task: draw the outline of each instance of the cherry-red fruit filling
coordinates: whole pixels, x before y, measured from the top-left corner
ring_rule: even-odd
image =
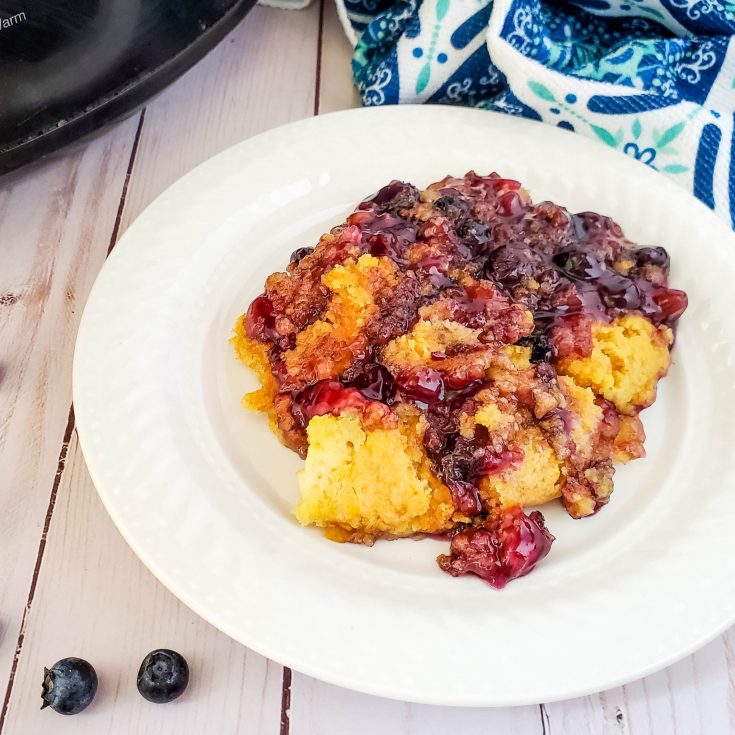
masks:
[[[674,289],[663,288],[654,290],[653,299],[663,315],[666,322],[671,323],[676,321],[684,312],[688,305],[688,298],[685,292]]]
[[[641,267],[648,265],[656,266],[668,270],[670,263],[670,259],[666,250],[663,247],[657,246],[655,247],[644,247],[637,249],[634,253],[637,266]]]
[[[386,367],[378,363],[372,362],[365,365],[352,377],[347,381],[342,381],[345,386],[356,388],[367,399],[383,402],[388,405],[392,403],[396,394],[396,386],[393,377]]]
[[[467,385],[463,390],[448,391],[444,401],[427,406],[426,414],[427,426],[423,440],[424,448],[439,476],[449,489],[455,506],[459,511],[472,516],[483,512],[477,488],[482,477],[496,473],[519,462],[522,458],[521,453],[509,447],[499,452],[486,445],[482,437],[466,438],[459,433],[460,416],[465,404],[482,386],[481,381]]]
[[[392,259],[405,276],[380,305],[380,313],[364,328],[367,348],[337,380],[322,380],[292,394],[292,414],[303,429],[314,416],[375,408],[373,401],[392,407],[397,401],[414,403],[427,419],[423,444],[434,470],[450,490],[455,507],[470,517],[485,513],[477,490],[482,478],[517,464],[523,456],[510,446],[496,451],[480,433],[470,439],[460,435],[459,419],[469,399],[486,384],[471,372],[436,370],[451,353],[435,353],[433,365],[392,375],[379,361],[381,345],[410,330],[423,306],[441,299],[449,318],[483,332],[483,338],[528,345],[539,376],[545,367],[553,379],[555,358],[589,354],[592,347],[591,325],[597,320],[608,321],[633,310],[657,323],[674,327],[687,306],[686,293],[668,287],[669,256],[663,247],[635,248],[612,219],[590,212],[574,214],[547,201],[533,206],[522,199],[518,181],[470,174],[462,179],[445,179],[429,218],[409,212],[420,200],[417,188],[394,180],[360,205],[319,256],[325,268],[359,252]],[[475,573],[497,588],[530,571],[548,552],[553,540],[539,512],[525,515],[519,507],[492,517],[453,536],[450,555],[440,558],[441,567],[453,575]],[[283,351],[293,346],[293,338],[278,335],[273,301],[264,293],[251,304],[244,321],[248,337],[274,344],[269,354],[272,370],[280,384],[284,383]],[[519,325],[519,308],[508,303],[524,305],[534,315],[535,329],[529,337]],[[298,279],[302,260],[313,248],[300,248],[292,254],[290,275]],[[606,419],[611,441],[614,437],[612,416]]]
[[[660,247],[633,248],[625,239],[619,226],[609,218],[587,212],[571,215],[561,208],[546,203],[502,228],[503,244],[488,253],[484,263],[485,277],[499,284],[532,311],[536,321],[533,361],[550,359],[574,353],[586,355],[589,348],[589,321],[568,321],[581,316],[607,321],[623,313],[640,312],[656,323],[673,327],[687,306],[686,294],[667,287],[669,257],[665,249]]]
[[[509,191],[499,197],[499,212],[506,216],[518,216],[524,213],[527,208],[516,191]]]
[[[453,576],[475,574],[497,589],[501,589],[511,580],[528,574],[550,551],[554,538],[546,528],[543,516],[538,510],[527,516],[519,506],[489,517],[482,526],[470,526],[454,535],[451,541],[449,554],[438,557],[439,566]]]
[[[431,368],[426,368],[399,374],[394,378],[403,399],[427,405],[433,405],[443,400],[445,396],[445,384],[441,373]]]
[[[312,417],[329,414],[337,415],[350,408],[363,409],[373,400],[390,406],[396,394],[396,388],[391,374],[383,365],[373,362],[351,369],[349,379],[318,381],[292,394],[291,412],[304,429]]]
[[[251,304],[247,312],[245,319],[245,330],[248,337],[263,342],[274,342],[280,337],[276,329],[276,319],[273,313],[274,309],[272,301],[264,294],[255,299]]]
[[[332,380],[321,380],[293,394],[291,412],[300,425],[305,428],[313,417],[330,414],[337,415],[350,408],[361,410],[368,404],[369,400],[356,388],[346,387],[340,382]]]
[[[360,243],[363,250],[376,257],[389,257],[401,265],[406,266],[406,261],[402,258],[406,247],[415,242],[417,238],[417,225],[393,212],[380,212],[371,207],[355,211],[347,220],[348,224],[360,228]]]

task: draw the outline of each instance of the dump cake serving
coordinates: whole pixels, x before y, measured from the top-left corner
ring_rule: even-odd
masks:
[[[675,324],[688,305],[685,293],[668,287],[669,257],[664,248],[634,246],[611,218],[588,212],[574,214],[550,202],[533,203],[518,181],[470,172],[462,178],[447,177],[423,190],[393,180],[312,247],[295,250],[286,271],[273,274],[236,326],[233,341],[239,357],[257,373],[262,388],[244,397],[245,407],[265,412],[281,441],[306,459],[299,481],[301,499],[294,512],[300,524],[320,526],[330,540],[371,544],[376,540],[431,534],[448,538],[449,552],[438,557],[439,567],[453,576],[473,573],[498,588],[532,570],[549,552],[554,540],[539,510],[525,511],[558,498],[574,519],[594,514],[610,500],[615,463],[643,457],[645,436],[639,413],[655,400],[657,382],[668,371]]]

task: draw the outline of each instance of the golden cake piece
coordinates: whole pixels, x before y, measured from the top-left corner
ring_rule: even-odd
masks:
[[[359,416],[349,411],[338,416],[326,415],[313,417],[307,428],[309,448],[304,468],[299,475],[300,501],[294,512],[301,525],[313,524],[332,530],[331,538],[347,541],[358,535],[363,542],[384,535],[407,536],[419,533],[438,533],[448,531],[453,525],[455,510],[449,491],[431,473],[415,434],[404,428],[367,430],[362,424]]]
[[[367,342],[364,327],[375,315],[379,308],[376,302],[378,294],[393,290],[398,281],[396,264],[386,258],[377,258],[366,253],[355,260],[350,259],[326,272],[321,280],[331,294],[323,317],[307,326],[296,336],[294,347],[283,352],[283,360],[290,385],[303,384],[338,376],[354,361],[356,353],[366,348]]]
[[[592,327],[592,351],[589,356],[581,358],[564,358],[557,363],[558,373],[570,376],[580,385],[590,387],[599,395],[612,402],[621,413],[632,416],[655,401],[657,381],[667,373],[670,362],[669,349],[672,343],[672,331],[667,327],[656,328],[648,319],[636,314],[629,314],[615,319],[611,324],[597,323]]]
[[[558,383],[566,399],[568,429],[570,437],[574,443],[576,453],[587,458],[591,457],[595,449],[604,416],[603,410],[597,402],[595,393],[589,388],[577,384],[569,376],[558,376]]]
[[[516,436],[516,443],[523,456],[518,464],[507,468],[498,473],[484,477],[480,482],[480,495],[489,504],[496,502],[500,507],[507,508],[515,506],[536,506],[544,504],[561,496],[560,484],[561,478],[560,463],[555,453],[538,428],[531,426],[520,431]]]

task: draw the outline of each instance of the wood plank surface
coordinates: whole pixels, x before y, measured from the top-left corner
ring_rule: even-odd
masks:
[[[320,7],[318,1],[304,11],[288,11],[258,7],[206,58],[147,106],[136,159],[123,212],[121,233],[150,202],[171,184],[200,163],[236,143],[273,127],[314,114]]]
[[[665,670],[625,686],[583,698],[545,705],[548,718],[548,730],[552,733],[588,733],[643,735],[670,735],[674,733],[685,735],[716,735],[735,732],[735,703],[733,699],[733,659],[735,632],[731,629],[726,635],[714,641],[699,651]]]
[[[540,707],[536,706],[513,708],[454,708],[412,704],[370,696],[327,684],[294,672],[291,687],[291,735],[451,735],[543,735]]]
[[[88,474],[74,433],[70,442],[63,479],[59,487],[34,603],[30,610],[26,634],[4,731],[13,735],[47,732],[62,735],[154,733],[165,735],[188,733],[238,733],[278,735],[282,687],[282,668],[239,645],[204,622],[169,593],[138,560],[118,532],[100,502]],[[99,691],[92,705],[79,716],[67,717],[39,708],[43,667],[71,654],[89,660],[98,672]],[[136,673],[143,658],[150,650],[163,647],[178,650],[190,663],[190,687],[179,700],[168,705],[154,705],[144,700],[136,690]]]
[[[360,106],[360,99],[352,80],[351,68],[352,46],[345,35],[338,17],[335,4],[332,0],[323,0],[323,10],[320,57],[317,113],[322,114]]]
[[[3,620],[3,654],[10,670],[66,427],[69,431],[71,357],[77,323],[87,292],[108,251],[118,211],[121,217],[120,233],[163,189],[197,164],[234,143],[267,128],[314,114],[320,6],[298,13],[258,8],[213,52],[117,132],[108,133],[80,153],[18,179],[17,189],[4,187],[0,196],[0,242],[17,243],[6,255],[18,272],[0,276],[1,293],[25,295],[25,300],[7,297],[0,313],[3,338],[12,337],[13,356],[0,388],[14,398],[13,413],[3,420],[2,460],[17,479],[1,490],[11,512],[1,514],[0,529],[22,554],[25,569],[0,569],[14,572],[13,585],[3,579],[2,615],[15,611],[15,619]],[[112,525],[89,481],[73,439],[68,459],[75,471],[61,467],[57,506],[50,523],[32,605],[29,609],[2,733],[22,735],[65,727],[77,733],[208,732],[207,721],[221,732],[271,733],[280,731],[283,670],[223,636],[175,600],[137,561]],[[87,714],[67,719],[38,709],[42,667],[65,655],[86,656],[105,671],[106,688]],[[167,709],[147,705],[133,688],[138,662],[151,647],[162,645],[190,652],[201,673],[186,702]],[[14,502],[27,487],[39,496],[33,504]],[[49,214],[36,212],[38,198],[48,204]],[[48,326],[35,326],[48,306]],[[104,194],[110,192],[109,217]],[[77,240],[87,249],[79,253]],[[165,631],[166,641],[156,640]]]
[[[135,132],[135,119],[124,123],[80,149],[41,164],[10,178],[0,186],[0,443],[0,549],[3,558],[0,573],[0,723],[8,681],[12,677],[16,647],[22,641],[26,608],[32,585],[70,411],[73,342],[84,302],[97,272],[104,260],[113,232]]]

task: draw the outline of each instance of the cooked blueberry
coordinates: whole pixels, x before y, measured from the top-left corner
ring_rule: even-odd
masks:
[[[597,288],[603,303],[609,308],[614,308],[628,310],[632,310],[639,309],[641,305],[641,295],[633,280],[613,272],[607,272],[604,277],[599,279],[599,284]]]
[[[670,259],[666,250],[662,247],[644,247],[634,251],[636,263],[639,267],[649,265],[657,266],[668,270]]]
[[[582,279],[593,279],[598,278],[605,272],[605,265],[596,259],[591,252],[582,250],[567,250],[558,253],[552,257],[553,263],[566,275],[573,278]]]
[[[441,197],[434,202],[434,207],[441,212],[451,221],[457,223],[464,219],[469,213],[469,205],[465,200],[459,197],[446,195]]]
[[[301,261],[306,255],[308,255],[314,251],[314,247],[302,247],[297,249],[291,254],[290,259],[290,263],[297,263]]]
[[[149,653],[144,659],[140,667],[137,678],[137,688],[141,695],[147,700],[154,703],[165,703],[175,700],[185,691],[189,681],[189,669],[186,660],[177,652],[167,649],[157,649]]]
[[[539,331],[535,331],[531,336],[522,339],[519,343],[524,346],[531,347],[531,355],[530,359],[532,363],[537,363],[549,360],[553,355],[551,342],[547,333]]]
[[[514,248],[503,246],[494,251],[490,256],[485,267],[486,276],[495,280],[505,287],[511,287],[520,283],[525,279],[533,277],[536,273],[541,259],[540,254],[527,248]]]
[[[572,215],[572,223],[577,239],[584,241],[597,239],[606,237],[618,238],[622,238],[623,234],[620,226],[609,217],[592,212],[583,212]]]
[[[396,390],[391,373],[384,366],[377,363],[368,363],[346,383],[349,386],[356,388],[368,399],[390,404],[394,398]]]
[[[42,688],[42,709],[49,707],[60,714],[73,715],[83,711],[93,700],[97,691],[98,679],[94,668],[86,661],[80,658],[71,657],[58,660],[50,669],[44,668],[44,678]]]
[[[469,218],[457,227],[457,232],[463,241],[472,247],[478,248],[488,242],[489,238],[489,230],[488,226],[473,218]]]
[[[418,200],[419,196],[419,192],[413,185],[394,180],[379,190],[371,199],[367,200],[362,204],[368,204],[373,203],[386,210],[393,210],[409,208],[413,206]]]

